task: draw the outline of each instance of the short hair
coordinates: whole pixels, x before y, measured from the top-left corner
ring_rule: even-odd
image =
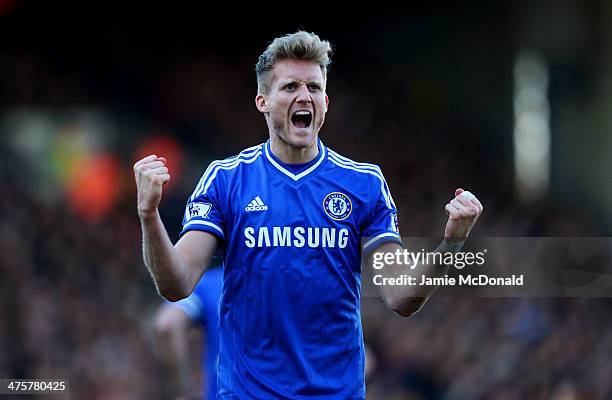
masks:
[[[327,72],[331,63],[332,48],[329,42],[321,39],[316,34],[303,31],[298,31],[292,34],[288,34],[274,39],[260,56],[255,68],[259,93],[267,94],[269,92],[272,78],[272,70],[276,61],[280,60],[289,59],[311,61],[319,64],[325,81],[327,77]]]

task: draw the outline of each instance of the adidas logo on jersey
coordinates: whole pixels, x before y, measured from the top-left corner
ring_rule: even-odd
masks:
[[[259,196],[256,196],[248,205],[245,209],[245,211],[249,212],[254,211],[264,211],[268,210],[268,206],[263,203]]]

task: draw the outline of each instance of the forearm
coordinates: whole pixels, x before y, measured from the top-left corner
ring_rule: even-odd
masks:
[[[191,343],[188,330],[181,330],[175,329],[168,339],[168,348],[171,358],[170,362],[176,374],[177,382],[180,386],[181,395],[188,399],[196,398],[199,394],[199,387],[193,369],[194,362],[192,359],[193,351],[190,347]]]
[[[194,399],[201,398],[199,381],[197,375],[199,374],[198,363],[195,356],[198,353],[193,350],[200,347],[193,342],[201,343],[201,331],[192,329],[192,322],[183,310],[175,306],[165,305],[159,309],[155,319],[155,329],[160,358],[167,370],[168,375],[172,378],[172,382],[176,388],[176,399]],[[198,332],[197,339],[193,334]]]
[[[435,281],[435,278],[443,277],[448,273],[450,265],[444,264],[436,264],[422,257],[418,263],[411,265],[395,262],[385,266],[382,272],[384,277],[399,280],[398,278],[403,278],[411,284],[401,285],[383,285],[379,287],[380,292],[389,307],[395,312],[403,316],[408,316],[414,314],[424,305],[427,300],[437,289],[439,285],[420,284],[425,280]],[[452,242],[444,239],[437,248],[431,253],[455,253],[460,251],[463,242]],[[378,251],[385,251],[384,248]]]
[[[191,357],[193,353],[192,349],[188,348],[189,340],[186,334],[185,337],[178,338],[174,344],[176,357],[175,361],[178,373],[180,374],[180,381],[182,394],[188,399],[195,399],[199,397],[200,388],[193,370],[194,363]]]
[[[443,277],[448,273],[451,264],[429,262],[424,262],[428,260],[422,260],[412,269],[410,269],[409,275],[412,275],[417,283],[422,281],[424,279],[431,279]],[[412,297],[422,298],[426,299],[432,295],[440,285],[421,285],[419,284],[410,288],[410,290],[406,290],[406,296],[412,293]],[[452,242],[445,238],[432,253],[440,253],[443,255],[447,253],[456,253],[460,251],[463,244],[463,242]]]
[[[159,294],[171,301],[176,301],[187,296],[192,288],[188,285],[190,273],[189,268],[185,265],[177,251],[173,245],[169,237],[158,212],[148,215],[140,214],[143,242],[143,260],[155,283]]]
[[[402,256],[403,250],[399,244],[391,243],[384,244],[374,253],[383,253],[373,255],[376,264],[372,263],[373,267],[380,264],[381,254],[387,260],[392,261],[383,263],[385,270],[382,276],[395,279],[392,284],[379,286],[379,290],[389,307],[395,312],[403,316],[408,316],[416,313],[439,286],[431,283],[440,282],[434,278],[444,277],[448,272],[451,263],[446,262],[448,253],[456,253],[460,251],[463,244],[483,210],[482,204],[473,194],[458,187],[455,191],[455,196],[444,208],[449,217],[444,232],[444,239],[434,252],[433,260],[428,257],[413,258],[412,266],[400,262],[399,258],[387,253],[395,251]],[[396,284],[398,277],[400,283],[406,280],[407,284]],[[453,255],[452,260],[456,260]]]

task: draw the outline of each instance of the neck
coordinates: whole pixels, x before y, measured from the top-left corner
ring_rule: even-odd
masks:
[[[311,144],[305,147],[294,147],[279,138],[275,135],[271,135],[270,144],[270,149],[275,156],[285,164],[304,164],[316,158],[319,153],[318,144],[318,140],[316,140]]]

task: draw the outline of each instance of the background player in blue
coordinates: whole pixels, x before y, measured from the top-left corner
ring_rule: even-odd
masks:
[[[155,328],[161,352],[167,365],[173,369],[172,373],[180,390],[179,399],[202,399],[207,400],[216,399],[217,387],[217,377],[216,368],[218,357],[219,336],[218,332],[219,312],[219,303],[222,286],[223,273],[221,268],[216,267],[208,270],[206,274],[202,277],[191,295],[183,300],[173,303],[166,302],[159,308],[155,318]],[[204,339],[201,357],[202,389],[199,388],[193,368],[193,362],[194,352],[190,345],[190,329],[195,326],[200,327],[204,334]]]
[[[264,116],[269,130],[269,140],[222,161],[215,161],[207,168],[187,203],[181,238],[173,247],[157,211],[163,184],[171,178],[163,158],[151,155],[134,164],[138,196],[138,209],[142,227],[144,260],[162,296],[175,301],[189,295],[218,245],[224,249],[224,280],[220,313],[220,346],[218,399],[365,399],[363,342],[360,317],[361,261],[369,268],[372,251],[393,251],[403,248],[400,239],[395,205],[380,169],[375,165],[355,162],[326,147],[318,138],[329,104],[325,89],[331,46],[314,34],[298,32],[274,40],[260,57],[256,67],[258,87],[255,105]],[[445,209],[449,217],[439,251],[457,251],[483,209],[474,195],[458,188]],[[435,288],[428,286],[398,287],[380,291],[389,307],[400,315],[410,315],[419,309]],[[424,265],[417,271],[434,277],[444,273],[441,268]]]

